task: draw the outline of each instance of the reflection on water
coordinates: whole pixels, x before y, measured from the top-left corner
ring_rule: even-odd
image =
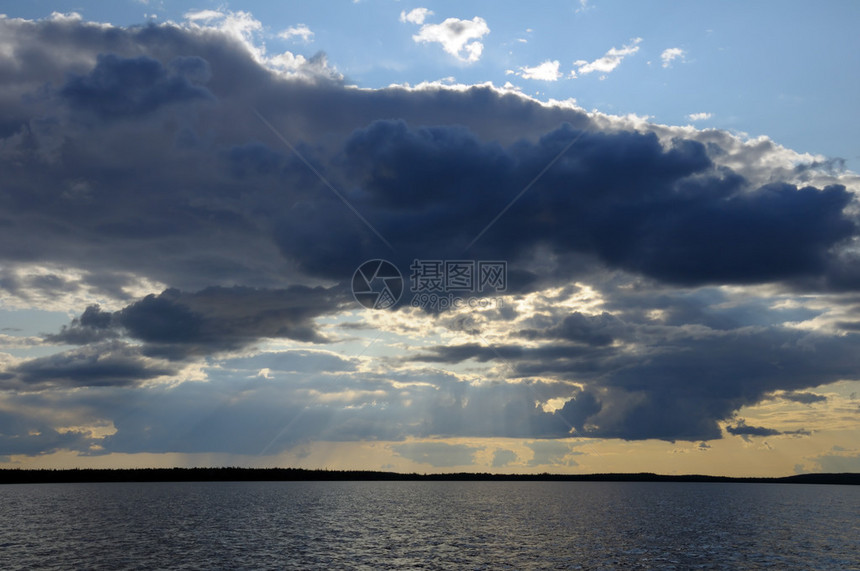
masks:
[[[716,483],[454,482],[239,482],[235,483],[56,484],[0,486],[0,561],[4,569],[59,568],[194,568],[305,569],[311,568],[568,569],[655,569],[860,568],[860,487],[840,486]]]

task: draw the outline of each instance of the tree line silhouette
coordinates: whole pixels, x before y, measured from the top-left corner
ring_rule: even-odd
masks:
[[[311,481],[472,481],[625,482],[735,482],[758,483],[838,484],[860,485],[860,473],[824,473],[802,474],[784,477],[737,477],[698,475],[667,475],[648,473],[558,474],[545,473],[537,474],[501,474],[460,472],[426,474],[377,471],[282,468],[198,467],[192,468],[75,469],[0,469],[0,484],[58,483],[143,482]]]

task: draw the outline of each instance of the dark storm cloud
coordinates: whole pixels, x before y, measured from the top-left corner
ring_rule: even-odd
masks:
[[[216,452],[271,455],[309,442],[323,440],[346,441],[376,440],[401,441],[411,438],[473,437],[556,438],[615,435],[631,439],[667,437],[657,431],[656,416],[681,417],[672,428],[675,438],[684,439],[680,426],[705,410],[709,397],[696,397],[695,379],[688,380],[690,396],[679,395],[674,401],[659,389],[631,394],[594,385],[584,391],[568,383],[543,381],[469,383],[444,372],[412,370],[382,374],[355,375],[345,361],[325,369],[321,359],[331,359],[315,352],[294,351],[223,360],[208,375],[209,382],[187,382],[176,385],[102,387],[84,391],[70,391],[50,396],[50,407],[85,411],[90,419],[111,419],[117,433],[96,441],[104,452]],[[36,394],[21,393],[8,397],[7,406],[30,409],[47,404]],[[549,459],[570,451],[569,444],[542,443],[539,452]],[[566,402],[562,408],[548,413],[538,404],[560,398]],[[627,415],[643,421],[641,428],[624,425]],[[273,364],[266,379],[258,371]],[[51,427],[50,414],[41,422]],[[723,397],[714,397],[717,406]],[[439,461],[447,457],[440,452]]]
[[[601,346],[610,345],[615,339],[626,335],[624,322],[612,315],[605,312],[598,315],[588,316],[578,312],[574,312],[564,318],[560,324],[541,330],[529,329],[523,330],[518,333],[528,339],[542,338],[561,339],[591,345]]]
[[[33,235],[33,241],[3,240],[0,254],[8,259],[74,263],[99,271],[135,271],[182,289],[250,282],[272,284],[284,269],[300,268],[304,279],[324,278],[342,281],[364,260],[385,255],[407,268],[412,258],[454,258],[571,141],[565,155],[470,249],[469,256],[511,261],[514,287],[532,288],[548,277],[526,273],[513,262],[529,260],[539,246],[561,255],[580,253],[600,263],[674,283],[747,283],[822,278],[834,273],[851,280],[832,250],[856,233],[854,223],[843,211],[853,196],[841,186],[799,188],[785,182],[756,187],[739,174],[714,164],[707,146],[693,139],[659,140],[655,133],[605,128],[580,110],[548,107],[483,86],[465,90],[353,90],[321,75],[314,80],[280,80],[258,63],[247,49],[222,34],[161,26],[126,29],[99,28],[72,21],[25,24],[3,20],[24,53],[33,53],[42,73],[10,74],[11,86],[36,91],[38,78],[62,87],[11,104],[8,121],[23,126],[7,139],[2,165],[6,189],[5,210],[17,215],[0,228],[8,236]],[[253,115],[257,107],[396,249],[392,251]],[[46,56],[62,47],[77,54],[64,75]],[[567,281],[582,268],[561,267],[553,279]],[[143,253],[155,249],[165,252],[156,259]],[[90,114],[85,127],[76,120]]]
[[[742,419],[736,426],[727,426],[726,429],[728,433],[738,436],[755,436],[759,437],[779,435],[783,433],[777,430],[763,427],[752,426],[746,425]]]
[[[558,438],[571,436],[705,440],[722,437],[718,422],[778,391],[798,391],[857,374],[856,335],[829,337],[778,325],[817,316],[816,309],[773,309],[765,298],[726,306],[724,284],[771,284],[813,292],[858,288],[860,263],[848,247],[857,236],[852,192],[793,165],[772,167],[779,150],[770,142],[743,145],[724,131],[675,131],[533,101],[488,87],[366,90],[346,88],[318,57],[292,78],[278,77],[238,40],[220,32],[167,25],[124,29],[65,20],[29,22],[0,18],[0,271],[0,288],[24,301],[37,292],[58,296],[91,287],[121,303],[124,309],[74,308],[81,316],[46,341],[80,346],[70,351],[11,364],[0,373],[0,387],[27,392],[52,387],[111,387],[123,397],[95,394],[87,405],[113,421],[118,432],[103,441],[106,452],[276,451],[312,439],[391,439],[443,436]],[[421,389],[408,384],[426,375],[412,369],[383,379],[357,372],[349,360],[293,355],[234,364],[240,382],[215,367],[206,373],[219,383],[183,383],[176,389],[140,387],[147,380],[178,374],[180,367],[273,338],[324,343],[315,319],[340,312],[349,301],[346,285],[360,262],[377,257],[392,259],[405,274],[412,259],[505,259],[509,265],[509,293],[604,280],[606,314],[541,311],[518,331],[528,345],[463,343],[447,347],[422,347],[398,364],[505,363],[503,374],[540,381],[469,383],[442,375]],[[563,150],[564,154],[470,249],[464,248]],[[55,272],[33,278],[14,270],[30,265],[79,269],[79,281]],[[85,446],[70,436],[45,432],[43,449]],[[242,384],[265,367],[299,388],[260,379]],[[254,114],[255,109],[297,149],[293,152]],[[465,321],[449,325],[467,334],[481,332],[477,324]],[[344,205],[327,183],[342,193],[373,230]],[[231,381],[252,393],[233,403]],[[500,309],[493,320],[512,319],[523,309]],[[547,413],[540,403],[563,398],[564,407]],[[649,325],[646,313],[660,309],[664,322]],[[318,367],[341,377],[308,374]],[[392,389],[392,378],[410,387]],[[334,401],[314,402],[318,392]]]
[[[521,260],[542,244],[559,253],[586,253],[609,265],[675,283],[758,283],[821,275],[827,270],[832,248],[850,238],[857,228],[843,211],[853,196],[838,184],[822,189],[779,183],[752,189],[742,177],[712,164],[700,142],[678,139],[666,150],[654,134],[631,132],[582,132],[563,125],[534,143],[522,141],[507,147],[485,142],[463,127],[412,128],[403,121],[380,121],[357,131],[345,142],[342,155],[350,181],[358,187],[348,195],[398,251],[385,253],[407,267],[410,257],[455,258],[487,222],[571,141],[575,141],[561,160],[517,202],[515,211],[499,220],[470,252],[480,258]],[[291,234],[279,235],[279,245],[286,256],[300,260],[305,270],[334,277],[339,268],[372,256],[378,249],[378,240],[347,211],[333,208],[307,208],[289,228],[313,226],[338,229],[329,239],[350,246],[338,256],[328,255],[329,242],[320,242],[317,250],[296,249]]]
[[[827,396],[807,392],[795,391],[791,391],[779,395],[779,398],[791,401],[809,405],[820,402],[827,402]]]
[[[854,377],[860,362],[856,349],[857,339],[814,334],[788,329],[773,328],[667,341],[646,354],[647,358],[631,356],[606,365],[612,372],[605,371],[598,384],[610,388],[609,395],[603,399],[605,423],[597,432],[603,435],[633,439],[647,437],[667,439],[704,440],[721,437],[716,421],[729,418],[733,410],[761,401],[767,393],[780,389],[803,389]],[[592,420],[601,425],[599,416]]]
[[[425,420],[417,430],[417,435],[427,437],[443,436],[447,437],[462,436],[525,438],[562,438],[584,432],[584,424],[589,417],[600,410],[593,396],[565,383],[527,381],[522,383],[493,382],[473,387],[467,383],[457,383],[436,394],[427,395],[431,403]],[[552,412],[547,412],[538,404],[553,398],[568,399],[563,408]]]
[[[264,290],[243,287],[223,288],[214,287],[188,294],[175,289],[166,290],[158,295],[151,294],[117,312],[104,312],[97,306],[91,306],[57,334],[45,336],[47,342],[83,344],[124,335],[144,343],[143,350],[146,354],[181,359],[191,355],[206,355],[220,351],[242,348],[263,338],[283,338],[318,343],[328,342],[317,330],[314,318],[334,311],[345,302],[346,296],[340,288],[292,286],[282,290]]]
[[[166,375],[172,375],[178,373],[178,368],[163,362],[149,359],[142,354],[139,348],[120,342],[110,342],[90,344],[82,348],[25,361],[0,373],[0,387],[5,389],[26,390],[38,390],[54,387],[69,387],[132,386],[146,380]]]
[[[127,59],[111,54],[99,55],[96,66],[90,74],[71,78],[60,91],[59,95],[73,110],[90,112],[105,120],[148,115],[160,107],[177,103],[215,99],[205,88],[191,84],[189,77],[209,79],[208,63],[200,57],[176,58],[169,63],[170,72],[159,61],[143,56]]]
[[[586,389],[554,414],[556,421],[563,420],[580,435],[633,440],[654,438],[668,440],[709,440],[721,437],[720,421],[731,418],[733,412],[742,406],[755,404],[774,391],[784,389],[799,395],[798,400],[813,400],[793,391],[816,386],[855,376],[860,364],[856,336],[831,336],[777,327],[739,330],[727,332],[703,331],[690,335],[668,328],[620,322],[617,327],[625,332],[624,338],[637,344],[610,348],[580,345],[554,345],[532,348],[500,347],[494,348],[471,344],[432,347],[428,353],[414,356],[413,360],[440,363],[458,363],[471,359],[479,362],[496,361],[509,367],[514,376],[555,378],[587,385]],[[563,430],[550,431],[554,437],[564,436]]]
[[[811,433],[803,429],[788,431],[781,431],[774,429],[763,427],[753,426],[747,425],[744,419],[739,419],[734,427],[730,425],[726,426],[726,431],[731,434],[736,436],[740,436],[746,439],[750,437],[760,437],[782,435],[796,435],[807,436]]]
[[[32,408],[27,406],[34,403],[20,403],[27,412],[13,408],[4,410],[0,416],[0,456],[22,455],[35,456],[52,453],[61,450],[74,450],[80,452],[85,452],[95,443],[88,432],[74,429],[57,430],[57,425],[48,418],[41,418],[31,413]]]
[[[478,362],[486,362],[495,360],[503,362],[517,362],[546,361],[549,368],[553,362],[574,359],[585,361],[600,358],[606,358],[614,353],[615,349],[599,346],[590,346],[559,344],[550,344],[531,348],[527,348],[517,345],[483,345],[476,343],[467,344],[424,347],[427,352],[403,358],[410,361],[437,363],[459,363],[469,359],[473,359]]]
[[[153,345],[208,346],[208,352],[213,350],[239,348],[262,337],[280,337],[303,341],[322,342],[326,341],[316,330],[312,319],[333,310],[342,297],[322,287],[292,286],[286,290],[269,291],[246,288],[210,288],[189,295],[176,290],[168,290],[156,296],[151,295],[119,311],[118,321],[132,337]]]
[[[44,338],[46,342],[60,344],[84,345],[118,337],[121,333],[112,327],[113,317],[110,312],[103,312],[98,305],[93,305],[86,308],[80,317],[73,319],[71,325],[63,326],[60,332],[56,334],[46,334]]]
[[[18,433],[5,433],[0,436],[0,451],[3,455],[0,459],[7,462],[10,455],[18,455],[37,456],[63,450],[72,450],[85,453],[90,445],[96,443],[88,437],[88,433],[81,433],[73,431],[58,432],[49,428],[45,427],[43,432],[33,433],[29,430]]]
[[[343,153],[348,171],[360,190],[350,195],[384,236],[399,248],[394,257],[425,254],[429,258],[452,256],[461,251],[482,226],[569,143],[574,142],[561,160],[517,203],[514,213],[499,220],[470,252],[479,257],[517,259],[527,256],[539,243],[560,253],[577,252],[590,254],[610,265],[676,283],[756,283],[819,275],[826,271],[831,249],[853,235],[856,225],[843,211],[853,196],[838,184],[822,189],[778,183],[752,189],[745,179],[724,168],[715,168],[700,142],[679,139],[667,150],[654,134],[633,132],[588,132],[562,126],[533,143],[523,141],[504,148],[495,143],[484,143],[473,133],[461,127],[412,128],[403,121],[379,121],[354,133],[345,143]],[[351,244],[354,260],[370,256],[374,241],[364,228],[343,218],[337,242]],[[331,274],[347,259],[317,255],[306,266],[308,270]],[[303,213],[318,226],[330,227],[339,210]],[[287,256],[303,257],[283,239],[280,246]]]
[[[620,292],[616,290],[607,292],[609,309],[624,315],[634,321],[647,321],[646,313],[657,310],[661,313],[661,322],[668,326],[701,325],[710,329],[725,331],[752,326],[767,326],[789,322],[802,322],[821,315],[825,311],[801,306],[788,308],[773,308],[773,299],[766,297],[755,297],[740,300],[734,299],[721,288],[705,287],[692,290],[670,290],[664,289]]]

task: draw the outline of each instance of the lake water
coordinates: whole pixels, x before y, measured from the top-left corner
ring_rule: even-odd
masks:
[[[230,482],[226,483],[58,484],[0,486],[0,566],[4,569],[131,569],[135,568],[332,569],[794,569],[860,569],[860,487],[842,486],[720,483],[471,482]]]

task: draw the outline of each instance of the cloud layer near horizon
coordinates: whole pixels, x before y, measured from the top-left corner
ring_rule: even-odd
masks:
[[[732,415],[778,391],[797,391],[856,376],[859,269],[857,254],[856,178],[762,139],[748,141],[720,131],[652,125],[638,118],[592,114],[565,103],[544,104],[491,86],[360,89],[347,86],[323,58],[266,58],[234,34],[190,24],[123,29],[60,18],[37,22],[0,18],[0,181],[0,287],[9,303],[38,309],[42,299],[88,298],[88,304],[63,308],[77,318],[42,339],[57,351],[46,356],[3,359],[0,378],[3,400],[0,454],[41,454],[64,447],[85,452],[274,452],[305,441],[461,436],[531,438],[582,436],[631,439],[705,440],[723,437],[721,423],[734,421],[729,433],[745,437],[781,433],[769,427],[746,426]],[[388,317],[407,314],[417,323],[467,335],[444,345],[423,341],[421,330],[407,336],[413,352],[374,363],[328,352],[346,332],[320,320],[350,320],[349,280],[358,264],[373,258],[387,258],[404,271],[416,259],[507,260],[509,275],[506,310],[428,313],[402,307]],[[400,453],[418,458],[436,457],[438,449],[408,445]],[[81,426],[111,423],[116,433],[98,439]],[[258,349],[271,339],[297,344],[279,354]],[[478,379],[456,368],[465,364],[485,366]],[[576,302],[587,288],[594,292],[591,305]],[[827,297],[827,304],[802,303],[801,298]],[[51,419],[58,407],[75,417]],[[470,457],[475,450],[461,446],[456,457]],[[258,117],[284,136],[294,153]]]

